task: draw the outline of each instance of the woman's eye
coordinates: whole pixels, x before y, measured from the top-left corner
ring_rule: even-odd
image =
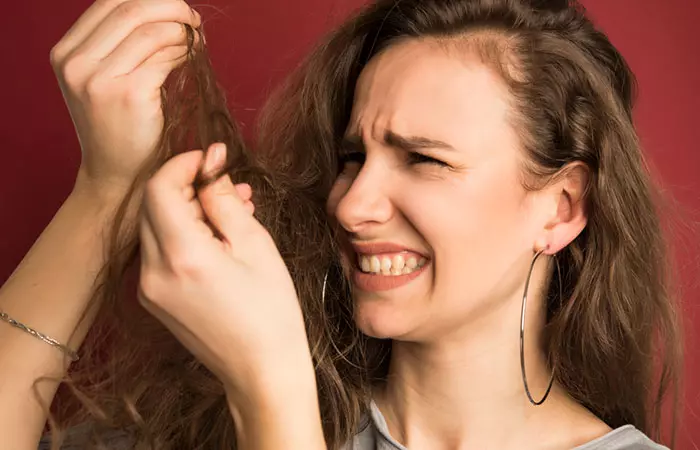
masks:
[[[409,152],[407,158],[410,165],[422,164],[424,163],[431,164],[439,166],[447,166],[447,164],[442,161],[433,158],[423,154],[416,152]]]
[[[356,164],[360,167],[365,163],[366,155],[364,152],[348,152],[350,153],[341,154],[338,158],[338,173],[342,173],[347,170],[349,165]],[[409,152],[406,156],[409,165],[428,164],[446,168],[449,165],[444,162],[417,152]]]

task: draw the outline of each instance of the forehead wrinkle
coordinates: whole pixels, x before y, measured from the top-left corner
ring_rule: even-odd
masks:
[[[449,142],[453,146],[480,154],[492,146],[483,140],[490,134],[480,127],[485,124],[492,131],[504,114],[509,117],[512,108],[508,86],[495,72],[494,67],[483,63],[476,54],[457,53],[453,41],[448,53],[447,43],[440,44],[434,39],[413,39],[388,48],[368,65],[368,71],[363,73],[358,81],[361,85],[357,92],[354,108],[352,129],[360,131],[363,136],[383,143],[386,130],[390,130],[401,136],[424,136]],[[442,78],[442,67],[453,84],[447,87]],[[466,106],[464,95],[469,95],[473,104],[481,106]],[[462,68],[468,70],[461,75]]]

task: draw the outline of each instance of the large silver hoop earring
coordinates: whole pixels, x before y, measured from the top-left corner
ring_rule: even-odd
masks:
[[[526,280],[522,302],[521,312],[520,335],[520,360],[523,385],[527,396],[532,405],[537,406],[543,404],[550,392],[554,381],[554,371],[552,373],[547,389],[542,398],[538,401],[534,400],[530,391],[527,380],[525,364],[524,347],[524,333],[527,302],[528,290],[530,281],[535,264],[538,258],[546,249],[543,249],[536,253],[532,260],[529,272]]]
[[[335,351],[338,357],[344,360],[348,364],[354,367],[360,369],[364,369],[357,364],[353,362],[347,357],[347,353],[340,350],[332,336],[329,336],[328,340]],[[332,266],[326,270],[323,280],[321,300],[321,307],[325,315],[326,301],[326,294],[329,274],[331,270]]]
[[[329,272],[330,272],[330,268],[326,270],[323,281],[321,303],[322,307],[325,307],[326,294],[326,290]]]

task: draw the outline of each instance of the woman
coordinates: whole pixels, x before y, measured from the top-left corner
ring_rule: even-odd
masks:
[[[665,276],[667,269],[654,197],[632,123],[633,76],[621,56],[575,5],[553,0],[379,0],[332,33],[274,98],[263,121],[258,153],[251,157],[228,120],[198,40],[177,23],[199,27],[199,19],[180,1],[96,3],[56,47],[53,55],[85,152],[74,192],[0,293],[0,305],[7,316],[55,339],[50,346],[28,334],[2,328],[2,432],[12,448],[35,448],[65,364],[55,346],[71,356],[95,321],[68,380],[75,396],[59,396],[54,404],[59,426],[74,426],[70,438],[83,445],[93,436],[119,445],[158,448],[426,448],[507,448],[655,449],[659,437],[661,400],[679,372],[679,339]],[[172,115],[186,103],[186,81],[195,81],[200,142],[208,151],[178,152],[179,133],[193,118]],[[117,296],[136,253],[135,233],[140,234],[140,303],[158,322]],[[161,105],[159,91],[168,73],[181,63],[184,43],[195,50],[170,102]],[[114,201],[125,196],[114,225],[107,256],[96,250]],[[106,259],[99,289],[90,302],[92,277]],[[56,255],[55,250],[66,244],[80,252]],[[136,220],[133,207],[142,197],[144,208]],[[136,132],[122,136],[125,120]],[[25,400],[33,393],[43,404]]]

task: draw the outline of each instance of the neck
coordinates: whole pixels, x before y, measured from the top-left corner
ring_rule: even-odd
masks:
[[[394,341],[387,383],[378,391],[375,398],[386,419],[391,435],[410,448],[524,448],[524,441],[541,446],[543,434],[555,439],[551,421],[581,413],[581,409],[556,384],[542,406],[533,406],[525,394],[520,362],[520,301],[515,294],[513,300],[504,303],[504,308],[494,312],[490,317],[483,317],[448,336],[442,336],[439,341],[422,343]],[[537,401],[541,399],[547,388],[551,374],[542,351],[537,330],[542,330],[544,319],[543,303],[529,300],[526,320],[525,357],[528,385],[533,398]]]

